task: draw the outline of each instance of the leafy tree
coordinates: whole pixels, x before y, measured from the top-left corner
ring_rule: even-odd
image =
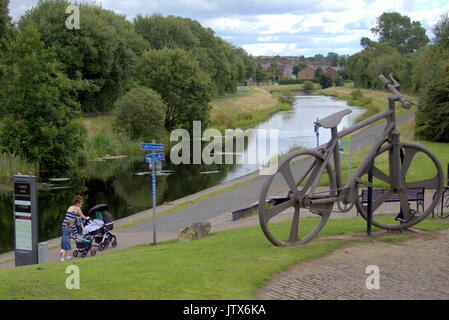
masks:
[[[0,96],[5,108],[6,115],[0,130],[0,147],[3,152],[20,154],[30,161],[39,163],[45,168],[60,168],[70,166],[79,155],[83,145],[84,129],[80,123],[72,121],[79,113],[80,107],[76,100],[74,89],[78,86],[64,75],[61,64],[57,62],[53,48],[45,48],[44,43],[40,41],[40,36],[36,29],[27,25],[10,45],[4,61],[7,71],[3,84],[0,88]]]
[[[320,79],[322,74],[324,74],[324,73],[323,69],[319,66],[315,71],[315,77],[316,79]]]
[[[374,41],[373,41],[367,37],[363,37],[360,42],[360,45],[364,48],[375,48],[375,46],[376,42]]]
[[[58,60],[63,63],[67,76],[73,80],[83,80],[78,97],[84,112],[101,111],[110,111],[116,99],[125,93],[133,84],[133,79],[137,58],[144,50],[148,49],[148,44],[135,32],[133,24],[122,16],[96,6],[84,3],[78,5],[80,10],[80,29],[67,29],[65,22],[69,15],[65,11],[70,3],[65,0],[39,0],[38,4],[19,19],[19,27],[22,31],[26,25],[32,25],[40,32],[42,40],[47,47],[54,47]]]
[[[306,68],[306,64],[302,62],[299,63],[293,66],[293,75],[297,76],[299,72],[305,68]]]
[[[9,0],[0,0],[0,50],[1,50],[3,49],[1,48],[6,46],[6,42],[11,34],[11,17],[9,16],[9,12],[8,8]]]
[[[211,97],[212,85],[209,76],[201,70],[198,63],[192,56],[192,54],[182,49],[171,49],[165,48],[161,50],[150,50],[144,53],[138,65],[138,77],[141,84],[154,90],[160,94],[167,107],[165,126],[169,131],[175,128],[182,127],[188,129],[192,128],[193,121],[198,120],[203,121],[203,126],[207,125],[209,112],[210,108],[209,103]]]
[[[215,36],[213,30],[209,28],[205,28],[198,22],[193,19],[170,16],[164,17],[158,14],[143,17],[139,15],[134,19],[135,31],[148,41],[152,49],[172,48],[171,49],[179,48],[191,51],[194,58],[198,61],[200,68],[208,74],[212,81],[213,85],[213,95],[223,95],[227,92],[231,93],[236,92],[237,83],[244,82],[248,78],[254,76],[255,66],[252,60],[243,49],[237,48],[220,38]]]
[[[268,74],[267,70],[263,68],[260,64],[257,64],[256,67],[256,80],[258,84],[262,83],[268,79]]]
[[[438,21],[435,25],[432,30],[435,36],[432,42],[446,49],[449,49],[449,14],[447,13],[440,17]]]
[[[416,117],[416,134],[418,138],[422,138],[427,140],[445,142],[449,142],[449,77],[444,77],[446,78],[433,80],[430,85],[426,89],[422,102],[418,109]],[[449,68],[449,63],[446,63],[446,68]]]
[[[123,131],[133,138],[139,138],[158,139],[163,136],[166,112],[166,107],[160,95],[151,89],[144,87],[138,87],[131,90],[126,94],[117,100],[114,105],[114,112],[117,116],[116,121],[116,126],[118,129]]]
[[[323,73],[320,75],[319,82],[323,90],[324,89],[332,86],[333,82],[331,77],[325,73]]]
[[[430,40],[427,36],[425,30],[417,20],[412,22],[408,16],[403,16],[397,12],[385,12],[377,18],[377,25],[370,30],[379,37],[379,42],[386,42],[391,46],[397,49],[401,53],[411,53],[428,44]]]

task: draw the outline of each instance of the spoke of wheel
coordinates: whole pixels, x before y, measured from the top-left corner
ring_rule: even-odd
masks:
[[[389,176],[387,175],[375,166],[374,165],[373,172],[373,176],[391,185],[393,183],[393,179]]]
[[[299,217],[300,207],[298,206],[296,206],[292,222],[290,233],[288,240],[288,242],[294,242],[298,241],[298,231]]]
[[[290,199],[290,200],[284,202],[271,208],[266,208],[266,221],[268,224],[268,221],[272,219],[272,218],[288,208],[293,206],[294,202],[294,199]]]
[[[288,185],[290,189],[295,197],[296,198],[298,194],[298,190],[292,173],[291,170],[289,163],[286,163],[280,170],[281,173]]]
[[[401,177],[404,179],[415,155],[419,150],[415,149],[407,148],[405,148],[405,153],[404,158],[402,162],[401,171]]]
[[[411,182],[406,182],[405,184],[406,188],[411,188],[424,187],[430,189],[436,189],[439,185],[439,181],[438,176],[435,176],[435,177],[427,179],[420,180]]]
[[[307,176],[311,169],[315,166],[316,162],[316,160],[314,160],[312,164],[305,170],[304,169],[303,174],[300,178],[299,176],[298,183],[295,185],[299,186]]]
[[[319,161],[315,161],[315,166],[313,170],[313,172],[311,172],[307,181],[300,192],[299,193],[301,196],[305,194],[318,177],[318,173],[319,175],[321,165],[317,162]]]
[[[373,212],[379,208],[393,193],[392,189],[391,191],[390,189],[389,191],[385,193],[374,201],[372,205],[372,212]]]

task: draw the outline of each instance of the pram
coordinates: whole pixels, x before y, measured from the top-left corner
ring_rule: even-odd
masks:
[[[84,229],[89,235],[94,237],[95,242],[97,245],[99,250],[102,251],[111,244],[112,247],[116,247],[118,243],[116,236],[109,231],[113,230],[113,219],[111,214],[107,210],[109,205],[105,204],[100,204],[93,207],[89,210],[87,214],[90,218],[86,223]]]
[[[93,237],[89,234],[85,234],[82,236],[78,236],[76,240],[76,251],[75,249],[72,253],[73,257],[77,257],[79,253],[80,254],[82,258],[86,257],[90,250],[91,255],[94,256],[96,255],[96,251],[93,247],[92,249]]]

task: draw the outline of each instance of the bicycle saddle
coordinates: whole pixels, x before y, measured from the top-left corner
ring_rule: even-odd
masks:
[[[345,109],[345,110],[332,114],[313,123],[324,128],[331,128],[335,127],[341,122],[342,118],[348,114],[352,113],[352,109]]]

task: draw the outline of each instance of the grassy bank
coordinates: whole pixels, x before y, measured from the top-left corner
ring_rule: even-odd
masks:
[[[291,105],[281,101],[280,97],[270,94],[268,91],[261,87],[251,87],[250,90],[251,94],[239,97],[226,99],[215,100],[211,102],[212,107],[210,115],[211,127],[217,129],[224,134],[224,129],[232,129],[237,128],[246,129],[254,126],[268,119],[270,113],[280,110],[291,110]]]
[[[198,241],[186,242],[168,241],[157,246],[141,245],[95,257],[74,260],[69,262],[59,262],[0,270],[0,299],[140,299],[254,299],[254,292],[266,283],[274,274],[295,264],[322,256],[351,242],[358,241],[377,241],[354,237],[350,239],[318,241],[301,246],[282,248],[276,247],[269,243],[260,230],[259,225],[219,232]],[[330,219],[320,234],[321,237],[365,232],[366,224],[362,218]],[[67,290],[65,284],[68,276],[65,272],[67,266],[72,264],[78,266],[80,271],[80,290]],[[449,223],[427,219],[417,226],[431,230],[436,230],[448,227]],[[274,228],[287,234],[289,230],[289,224],[285,221],[274,224]],[[305,218],[301,227],[309,229],[313,226],[315,218]],[[401,237],[393,236],[383,241],[401,241]]]
[[[362,107],[368,110],[355,121],[359,122],[377,113],[388,109],[388,97],[391,96],[391,93],[381,90],[357,89],[350,87],[343,86],[339,87],[331,87],[317,91],[321,94],[335,97],[339,99],[347,101],[349,105]],[[416,105],[409,110],[404,110],[398,102],[396,105],[396,114],[398,117],[416,109]],[[418,97],[404,95],[406,98],[413,102],[418,103]]]

